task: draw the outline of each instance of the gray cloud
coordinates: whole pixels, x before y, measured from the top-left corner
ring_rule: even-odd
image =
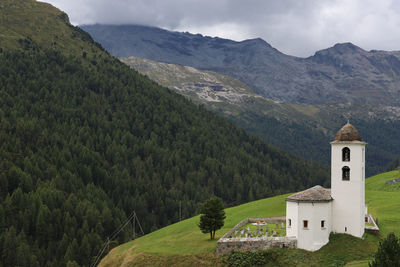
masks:
[[[66,12],[70,17],[71,23],[78,24],[105,23],[110,24],[139,24],[155,26],[171,30],[183,31],[238,40],[261,37],[279,50],[290,55],[303,56],[310,56],[317,50],[329,47],[338,42],[351,42],[365,49],[400,50],[400,37],[398,33],[400,26],[400,1],[388,0],[284,0],[276,1],[264,0],[115,0],[45,0]]]

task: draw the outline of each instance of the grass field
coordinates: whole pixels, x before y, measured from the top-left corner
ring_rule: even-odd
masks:
[[[221,236],[245,218],[256,217],[285,216],[285,199],[288,194],[256,201],[226,209],[226,216],[225,226],[217,232],[215,240],[209,240],[209,235],[201,233],[197,226],[199,216],[194,217],[158,230],[135,240],[124,244],[112,250],[109,255],[102,260],[100,266],[113,266],[117,265],[130,266],[136,265],[141,266],[148,265],[150,261],[152,265],[179,266],[223,265],[223,259],[215,257],[216,242]],[[376,250],[379,238],[366,233],[364,240],[345,235],[338,234],[331,236],[331,242],[315,253],[298,249],[290,250],[286,249],[273,250],[277,257],[274,264],[283,265],[312,266],[343,266],[347,263],[351,266],[368,266],[368,261]],[[400,190],[398,185],[385,185],[385,181],[400,177],[400,171],[392,171],[366,179],[366,201],[373,216],[378,218],[379,227],[381,231],[380,238],[385,237],[390,231],[400,236]]]

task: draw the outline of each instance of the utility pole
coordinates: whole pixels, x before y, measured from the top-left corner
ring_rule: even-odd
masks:
[[[181,205],[181,200],[179,203],[179,220],[180,222],[182,218]]]
[[[135,215],[134,214],[132,225],[133,223],[133,239],[137,238],[136,237],[135,229],[136,227],[135,228],[136,216],[136,212]]]

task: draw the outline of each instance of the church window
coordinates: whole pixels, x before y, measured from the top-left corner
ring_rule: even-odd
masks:
[[[351,180],[350,179],[350,168],[348,166],[344,166],[342,169],[342,180],[347,181]]]
[[[288,219],[288,227],[291,227],[291,219]]]
[[[323,228],[324,230],[325,226],[325,221],[323,220],[321,220],[321,228]]]
[[[342,149],[342,161],[346,162],[350,161],[350,149],[347,147],[346,147]]]
[[[303,220],[303,227],[304,229],[308,229],[308,220]]]

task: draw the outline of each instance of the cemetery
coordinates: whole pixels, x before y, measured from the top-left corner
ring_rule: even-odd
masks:
[[[217,254],[220,255],[228,253],[233,250],[247,250],[251,251],[262,250],[270,248],[296,248],[297,244],[296,238],[286,237],[286,221],[284,216],[282,217],[254,218],[248,218],[240,222],[223,236],[219,240],[217,244]]]
[[[228,237],[233,238],[237,238],[260,237],[264,236],[267,237],[271,237],[286,236],[286,225],[284,222],[276,223],[270,223],[264,221],[264,220],[260,220],[256,222],[250,222],[245,225],[242,227],[240,227],[233,231],[233,233]]]

